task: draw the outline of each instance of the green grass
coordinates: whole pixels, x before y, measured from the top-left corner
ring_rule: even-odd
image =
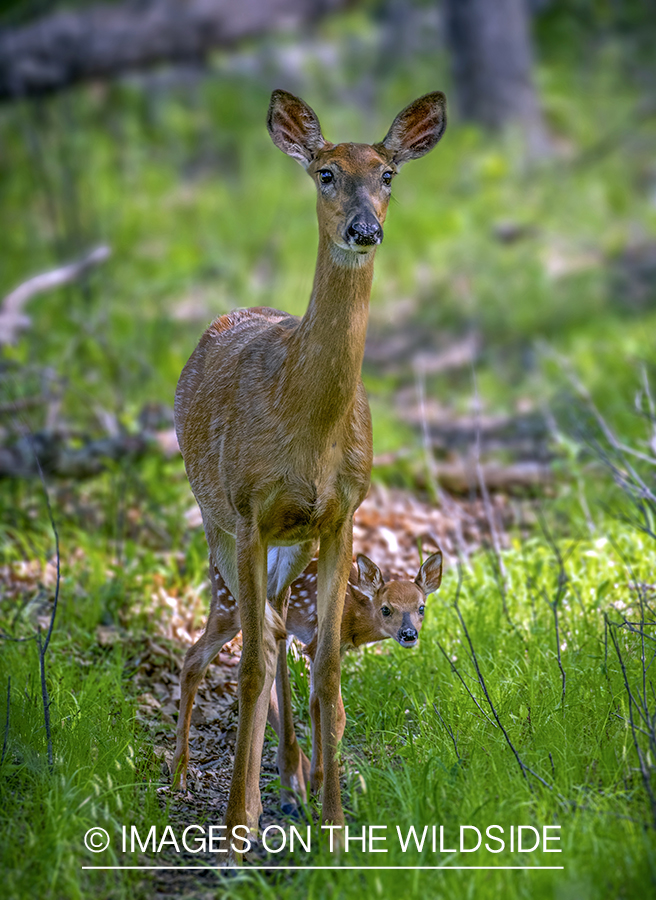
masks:
[[[507,572],[507,618],[489,559],[481,554],[464,573],[459,605],[492,703],[523,763],[549,783],[548,789],[530,774],[525,778],[483,695],[462,626],[453,607],[458,578],[452,569],[430,604],[418,648],[411,652],[390,644],[346,657],[343,684],[348,720],[343,752],[348,784],[345,799],[352,834],[360,834],[362,826],[385,825],[388,853],[374,857],[355,848],[335,858],[321,843],[318,827],[313,833],[312,865],[563,865],[563,872],[383,872],[373,869],[352,874],[315,871],[216,882],[217,895],[323,896],[332,882],[343,897],[398,889],[410,896],[452,896],[455,891],[487,898],[502,889],[511,896],[637,897],[656,876],[654,831],[629,729],[627,697],[618,658],[605,635],[604,614],[628,606],[627,618],[638,619],[633,581],[649,583],[656,565],[655,542],[605,518],[602,537],[563,538],[557,543],[570,581],[558,607],[562,665],[567,677],[564,704],[551,603],[556,595],[558,569],[553,549],[542,536],[516,542],[503,556]],[[163,776],[150,747],[149,731],[137,722],[126,654],[138,639],[139,597],[127,609],[136,570],[147,578],[153,561],[144,553],[140,563],[126,566],[121,618],[133,625],[126,647],[101,648],[95,642],[95,625],[104,620],[103,584],[93,578],[87,560],[68,567],[53,642],[47,657],[55,762],[48,770],[35,643],[6,645],[3,649],[1,683],[11,674],[11,718],[2,783],[2,867],[9,896],[85,896],[92,890],[111,897],[147,895],[147,885],[131,874],[83,873],[80,866],[144,863],[121,854],[118,836],[109,852],[93,857],[81,844],[87,829],[99,825],[118,835],[122,824],[136,824],[143,835],[153,823],[162,831],[167,819],[153,792]],[[460,825],[490,827],[559,825],[561,853],[434,853],[429,843],[432,825],[445,827],[444,847],[456,850]],[[641,671],[639,639],[625,631],[617,635],[630,684],[640,685]],[[405,836],[411,824],[419,831],[429,825],[428,847],[421,853],[400,850],[395,827]],[[299,695],[296,714],[307,721],[307,688],[296,672]],[[479,709],[441,652],[440,644],[480,704]],[[286,864],[309,862],[301,853],[286,857]]]

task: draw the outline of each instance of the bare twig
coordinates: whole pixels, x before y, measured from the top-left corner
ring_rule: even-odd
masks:
[[[457,759],[460,761],[461,757],[459,753],[457,744],[457,740],[452,728],[448,724],[444,719],[440,713],[436,705],[433,701],[433,708],[440,721],[450,737],[453,743]]]
[[[527,776],[527,772],[535,778],[545,787],[554,792],[553,787],[531,768],[524,763],[504,727],[490,696],[478,663],[478,659],[462,613],[459,606],[459,590],[453,603],[470,650],[471,659],[475,667],[479,682],[498,727],[500,728],[509,747],[513,753],[530,790],[532,787]],[[561,801],[570,806],[570,801],[568,801],[557,792],[555,792]]]
[[[33,277],[20,285],[5,297],[0,307],[0,345],[16,343],[18,332],[30,326],[30,319],[23,312],[23,308],[33,296],[62,286],[79,279],[90,269],[108,259],[111,252],[108,246],[99,246],[78,260],[58,268]]]
[[[474,390],[476,428],[475,457],[476,474],[490,534],[495,563],[493,570],[502,604],[503,613],[510,626],[517,632],[516,627],[510,616],[507,603],[508,583],[508,577],[501,551],[501,546],[489,493],[487,487],[481,463],[481,440],[480,419],[481,407],[475,371],[472,364],[472,378]]]
[[[481,442],[480,419],[481,407],[475,372],[472,366],[472,376],[474,391],[476,426],[475,459],[477,479],[483,502],[499,574],[499,585],[502,595],[504,612],[508,618],[506,601],[507,589],[507,572],[502,558],[500,542],[497,530],[492,507],[481,464]]]
[[[431,498],[435,503],[441,500],[441,491],[435,469],[435,459],[433,453],[428,426],[425,404],[425,372],[423,366],[415,365],[415,378],[422,425],[422,440],[427,481]]]
[[[55,539],[56,559],[56,579],[55,592],[52,611],[48,630],[44,641],[42,642],[40,625],[37,630],[37,641],[39,649],[39,660],[41,679],[41,684],[47,744],[48,762],[51,769],[54,763],[52,739],[50,720],[50,701],[47,687],[45,658],[52,634],[58,604],[61,574],[60,565],[61,560],[58,533],[43,472],[38,457],[35,452],[36,461],[45,497],[48,514]]]
[[[631,476],[635,484],[639,489],[640,497],[656,504],[656,496],[644,481],[627,457],[643,458],[643,454],[626,445],[619,440],[596,406],[589,391],[576,375],[570,362],[552,349],[545,346],[545,352],[556,360],[577,394],[585,403],[587,407],[591,412],[607,442],[617,454]],[[613,465],[614,472],[622,481],[626,480]],[[646,461],[652,464],[656,462],[652,457],[645,457]]]
[[[640,705],[637,701],[631,689],[622,653],[614,633],[615,624],[608,620],[610,636],[620,665],[628,699],[629,717],[629,724],[634,745],[644,786],[650,805],[652,816],[652,826],[656,829],[656,800],[651,783],[651,766],[640,745],[638,734],[641,730],[634,720],[633,711],[634,705],[640,712]],[[648,735],[651,744],[653,741],[653,732],[656,725],[656,716],[653,721],[649,721],[650,731]]]
[[[464,538],[460,512],[449,496],[442,490],[439,479],[438,470],[431,442],[426,412],[425,395],[425,369],[420,365],[415,365],[415,376],[422,428],[422,438],[427,480],[431,497],[436,502],[442,507],[451,510],[458,554],[461,559],[468,561],[469,556]]]
[[[495,727],[497,727],[496,723],[489,717],[478,701],[475,696],[471,691],[455,664],[449,657],[445,650],[439,642],[436,644],[449,664],[454,674],[456,675],[463,685],[470,697],[486,720]]]
[[[10,717],[11,684],[11,676],[8,676],[7,691],[7,703],[5,727],[2,754],[0,760],[0,767],[3,765],[8,744],[8,740]]]
[[[557,661],[561,676],[562,689],[561,702],[561,708],[564,715],[565,709],[566,683],[566,674],[562,664],[560,640],[559,619],[559,607],[565,596],[570,581],[566,571],[563,557],[557,544],[550,531],[542,514],[538,510],[538,519],[542,531],[556,559],[558,567],[557,585],[556,594],[552,601],[544,588],[540,590],[543,598],[552,611],[554,619]]]

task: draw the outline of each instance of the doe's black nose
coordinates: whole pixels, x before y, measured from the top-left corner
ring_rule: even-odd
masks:
[[[354,219],[347,228],[347,237],[351,242],[361,246],[369,246],[378,244],[382,241],[383,233],[381,226],[377,221]]]

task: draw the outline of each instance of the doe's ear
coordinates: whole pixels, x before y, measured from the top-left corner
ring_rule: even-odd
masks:
[[[379,589],[383,586],[384,582],[381,571],[372,560],[360,553],[356,558],[359,578],[358,589],[367,596],[372,598]]]
[[[425,596],[429,595],[438,589],[441,583],[442,577],[442,564],[443,560],[442,553],[438,550],[426,559],[421,567],[415,580],[415,582]]]
[[[399,166],[411,159],[419,158],[431,150],[438,142],[446,129],[446,96],[440,91],[421,96],[397,115],[381,144],[392,156],[392,161]]]
[[[313,110],[301,99],[283,90],[275,90],[272,94],[267,117],[267,127],[274,144],[285,153],[296,160],[305,168],[309,166],[316,154],[327,143],[322,135],[319,121]]]

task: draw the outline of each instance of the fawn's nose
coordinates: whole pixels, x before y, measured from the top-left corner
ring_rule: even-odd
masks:
[[[412,627],[404,627],[399,631],[398,638],[400,644],[407,646],[415,643],[418,638],[418,633],[416,629]]]
[[[379,222],[372,216],[356,216],[349,225],[346,231],[346,236],[349,243],[361,246],[373,246],[381,243],[383,238],[383,231]]]

